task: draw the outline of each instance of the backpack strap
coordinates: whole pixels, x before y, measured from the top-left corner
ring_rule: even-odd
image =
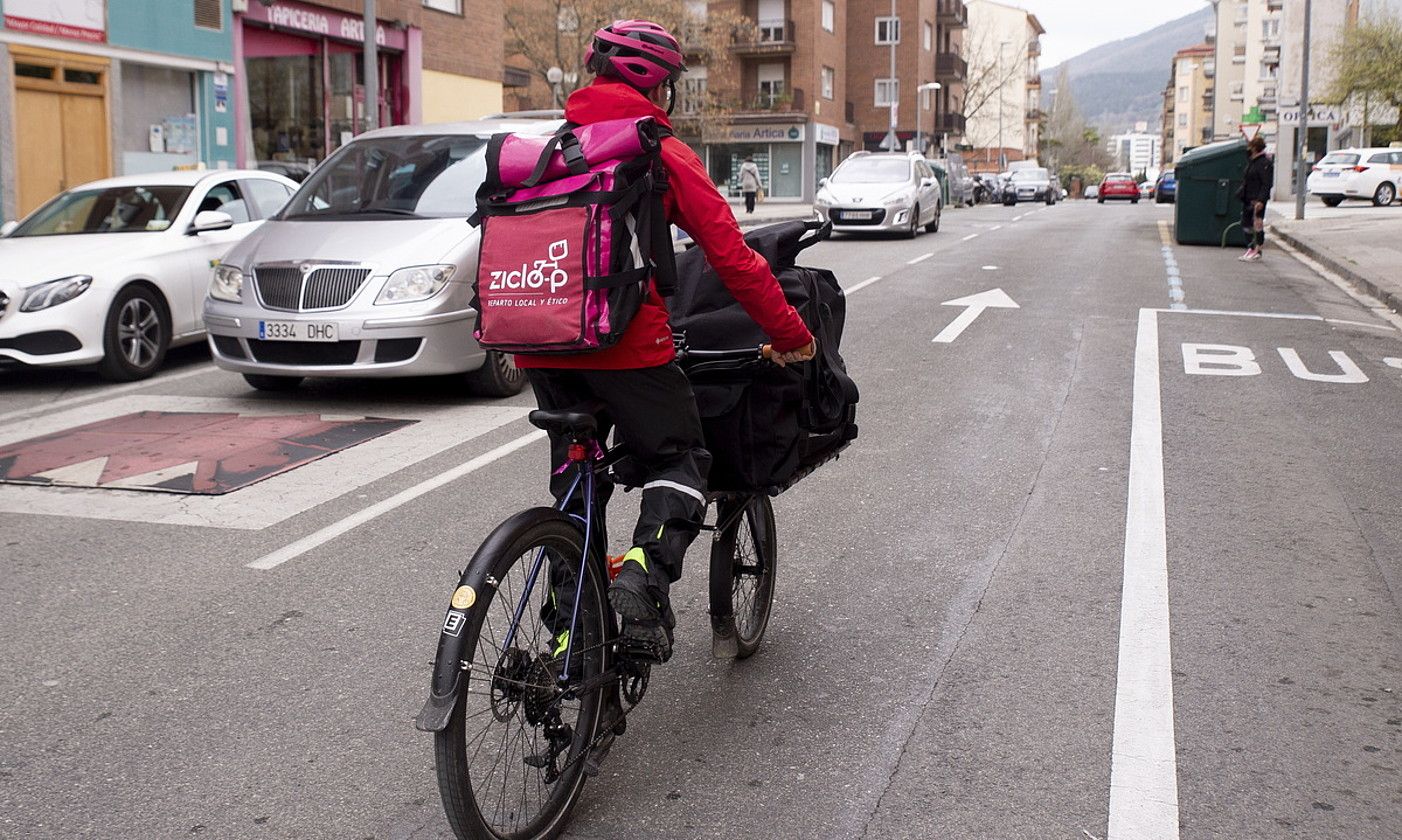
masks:
[[[584,175],[589,171],[589,164],[584,155],[578,139],[571,128],[565,127],[551,136],[543,148],[531,173],[521,184],[521,188],[530,188],[538,185],[543,177],[556,151],[559,150],[571,175]]]

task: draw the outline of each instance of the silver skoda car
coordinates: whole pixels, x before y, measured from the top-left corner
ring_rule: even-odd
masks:
[[[930,165],[921,156],[908,154],[856,152],[841,163],[830,177],[820,180],[814,207],[821,218],[832,222],[835,232],[893,232],[913,238],[922,230],[932,233],[938,231],[943,207],[943,192]]]
[[[282,211],[231,250],[215,268],[204,306],[204,319],[215,365],[242,374],[251,386],[269,391],[295,388],[305,377],[391,377],[464,373],[472,389],[487,396],[518,394],[526,380],[507,355],[482,350],[472,337],[477,315],[470,305],[479,241],[478,229],[468,224],[485,171],[485,147],[491,134],[510,131],[550,133],[561,121],[530,113],[447,125],[398,126],[365,133],[337,151],[309,175]]]

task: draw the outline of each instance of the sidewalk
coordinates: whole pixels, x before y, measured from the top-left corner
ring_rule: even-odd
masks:
[[[730,205],[741,227],[771,224],[776,222],[809,219],[815,217],[812,204],[794,201],[782,201],[770,199],[757,204],[754,214],[746,214],[743,200],[738,201],[730,200]]]
[[[1350,214],[1346,216],[1300,220],[1277,218],[1269,225],[1272,233],[1377,298],[1394,311],[1402,311],[1402,214],[1387,212],[1387,208],[1366,208],[1383,212]]]

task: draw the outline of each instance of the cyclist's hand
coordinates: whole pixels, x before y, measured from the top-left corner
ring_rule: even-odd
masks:
[[[793,363],[807,362],[814,358],[817,350],[816,339],[809,342],[805,347],[782,353],[773,353],[771,359],[776,365],[783,367]]]

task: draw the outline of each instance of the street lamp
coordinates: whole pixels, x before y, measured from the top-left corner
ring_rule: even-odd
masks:
[[[561,106],[562,92],[561,84],[565,75],[562,69],[557,66],[552,66],[546,70],[546,80],[552,86],[552,90],[556,107]]]
[[[924,157],[922,130],[923,126],[922,115],[923,93],[929,91],[936,91],[942,88],[941,82],[932,82],[917,86],[916,117],[916,125],[915,148]]]
[[[1003,62],[1004,48],[1012,42],[1008,40],[1002,40],[999,45],[998,62],[998,75],[996,80],[998,85],[998,136],[999,158],[999,173],[1003,172],[1006,168],[1006,158],[1004,148],[1004,138],[1003,131],[1005,104],[1006,99],[1005,94],[1006,80],[1003,76]]]

